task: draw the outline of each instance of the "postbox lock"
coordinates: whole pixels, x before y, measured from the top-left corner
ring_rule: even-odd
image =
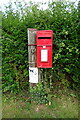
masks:
[[[46,48],[46,46],[43,46],[43,48]]]

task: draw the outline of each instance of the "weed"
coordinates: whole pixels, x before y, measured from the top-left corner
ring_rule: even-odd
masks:
[[[31,101],[36,103],[37,104],[48,104],[49,100],[48,101],[47,96],[44,88],[43,87],[43,86],[40,82],[38,85],[33,88],[31,86],[30,90],[30,94],[31,98],[30,96]]]

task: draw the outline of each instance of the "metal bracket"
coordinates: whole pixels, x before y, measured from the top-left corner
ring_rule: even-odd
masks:
[[[37,64],[34,62],[27,62],[30,64]]]
[[[28,46],[36,46],[38,44],[28,44]]]

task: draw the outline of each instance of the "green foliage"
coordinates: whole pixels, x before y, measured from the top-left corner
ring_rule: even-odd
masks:
[[[50,8],[45,10],[39,8],[38,4],[29,3],[27,7],[25,6],[23,7],[21,3],[15,1],[15,5],[16,9],[15,12],[12,7],[12,3],[10,1],[9,5],[7,5],[5,13],[3,13],[2,24],[2,42],[3,46],[2,50],[3,64],[3,91],[5,92],[10,91],[18,93],[20,89],[24,89],[28,90],[28,85],[29,87],[28,80],[28,48],[27,44],[28,44],[27,32],[27,28],[33,28],[45,30],[45,29],[49,30],[50,29],[54,31],[54,38],[53,45],[54,43],[53,52],[53,68],[51,69],[46,70],[44,69],[46,75],[49,75],[46,77],[47,81],[48,87],[53,86],[63,86],[73,88],[79,87],[80,82],[79,79],[80,74],[79,71],[79,35],[80,37],[79,31],[80,27],[79,26],[79,16],[80,18],[79,11],[79,3],[77,7],[72,3],[66,2],[53,2],[47,6]]]
[[[35,88],[31,87],[30,89],[30,93],[31,97],[30,99],[32,102],[36,102],[36,104],[48,104],[49,101],[48,100],[46,92],[42,84],[43,83],[39,83],[39,84],[34,87]]]

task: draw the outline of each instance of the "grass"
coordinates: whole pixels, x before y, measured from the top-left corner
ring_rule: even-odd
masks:
[[[78,98],[74,92],[72,91],[67,91],[65,92],[59,91],[57,95],[56,91],[55,94],[53,92],[53,97],[51,99],[51,103],[50,105],[46,104],[34,104],[36,103],[32,102],[33,103],[27,102],[27,97],[25,96],[21,93],[21,95],[15,95],[17,96],[11,95],[7,95],[9,94],[3,95],[2,103],[4,104],[2,104],[3,108],[2,112],[3,114],[2,113],[3,118],[78,118],[79,115],[77,114],[79,113]]]

